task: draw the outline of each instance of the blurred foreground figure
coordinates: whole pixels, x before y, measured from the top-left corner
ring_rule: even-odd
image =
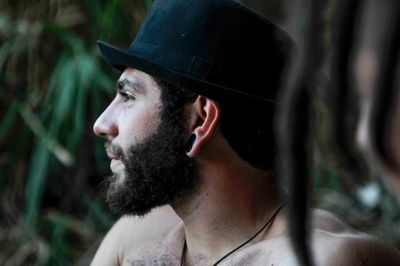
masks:
[[[385,0],[383,1],[366,1],[365,5],[360,7],[360,19],[359,34],[356,38],[353,67],[355,85],[360,97],[360,116],[358,125],[357,136],[358,145],[365,154],[371,168],[379,171],[382,178],[389,190],[393,192],[400,203],[400,71],[399,61],[400,51],[400,2],[393,0]]]
[[[106,235],[91,265],[246,265],[298,265],[295,253],[290,246],[286,229],[287,216],[284,201],[280,199],[275,179],[275,159],[276,146],[273,130],[274,113],[279,106],[276,99],[292,42],[285,32],[269,21],[235,1],[225,0],[158,0],[154,4],[134,41],[126,52],[104,42],[98,42],[101,53],[108,63],[122,72],[116,86],[116,96],[94,125],[94,132],[107,140],[105,147],[113,174],[108,181],[107,200],[112,211],[123,216]],[[400,257],[394,250],[367,236],[354,233],[329,213],[315,210],[312,215],[312,247],[317,265],[400,265]]]
[[[313,241],[309,234],[308,182],[309,146],[305,143],[311,135],[309,131],[312,112],[311,102],[318,86],[326,88],[333,108],[333,132],[338,149],[342,151],[344,165],[356,176],[361,172],[359,158],[353,154],[354,132],[348,135],[349,121],[348,117],[354,117],[354,112],[358,107],[354,101],[350,101],[353,91],[360,96],[360,115],[357,127],[357,142],[367,158],[371,168],[380,170],[384,180],[389,189],[394,192],[400,201],[400,130],[399,80],[400,22],[400,1],[394,0],[377,1],[373,0],[344,0],[332,1],[335,5],[333,20],[333,29],[329,29],[333,37],[332,50],[329,54],[330,72],[330,82],[320,82],[328,80],[320,76],[326,66],[324,60],[324,39],[323,18],[325,1],[312,0],[308,1],[294,1],[298,4],[293,10],[301,10],[294,17],[293,27],[298,43],[299,56],[291,64],[287,82],[282,99],[288,111],[283,112],[279,117],[279,144],[280,157],[279,162],[283,171],[288,189],[289,229],[292,242],[303,264],[309,264],[309,243]],[[382,262],[375,265],[385,265]]]

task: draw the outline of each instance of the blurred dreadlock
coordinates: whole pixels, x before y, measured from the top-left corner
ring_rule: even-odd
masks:
[[[283,107],[280,111],[277,127],[279,137],[278,141],[279,167],[280,180],[284,181],[283,186],[287,188],[288,196],[289,224],[289,232],[294,249],[301,265],[313,265],[313,261],[310,255],[308,232],[309,228],[308,213],[308,168],[309,162],[307,152],[308,148],[307,141],[309,133],[311,101],[310,97],[316,87],[317,75],[320,71],[323,55],[321,22],[325,1],[311,0],[307,1],[296,1],[293,11],[291,24],[295,40],[297,41],[298,47],[288,73],[286,82],[283,86],[281,100]]]
[[[386,16],[389,16],[388,22],[385,29],[385,34],[380,44],[381,46],[377,53],[378,62],[376,82],[373,89],[375,98],[373,97],[371,123],[369,129],[371,133],[371,140],[373,147],[381,158],[383,158],[389,165],[393,163],[388,150],[387,141],[388,121],[391,117],[390,115],[393,111],[397,97],[395,92],[398,87],[396,74],[398,73],[400,50],[400,1],[395,0],[385,1],[388,6]],[[370,4],[375,4],[371,2]]]
[[[351,76],[353,64],[353,55],[357,53],[357,45],[360,40],[357,39],[356,33],[361,32],[366,25],[362,24],[361,18],[366,16],[368,6],[375,5],[380,5],[385,3],[374,1],[342,0],[337,2],[337,8],[334,23],[334,31],[333,50],[331,70],[331,92],[333,108],[333,119],[335,140],[343,157],[345,165],[350,172],[358,174],[361,170],[361,166],[358,159],[351,150],[353,136],[349,137],[346,116],[350,106],[349,95],[355,91],[354,84],[354,78]],[[374,148],[383,159],[390,163],[390,159],[388,153],[388,148],[385,141],[387,134],[387,119],[391,116],[387,115],[393,111],[394,102],[395,76],[399,56],[400,38],[400,2],[395,0],[384,1],[390,6],[387,9],[390,23],[386,25],[384,38],[380,42],[377,57],[381,60],[378,63],[378,72],[377,77],[373,91],[375,92],[372,110],[371,127],[371,141]]]
[[[298,13],[293,17],[298,20],[293,23],[299,46],[298,56],[291,66],[281,99],[285,108],[280,112],[277,130],[280,137],[278,144],[282,176],[288,189],[289,216],[289,232],[301,265],[312,265],[309,248],[308,237],[308,161],[305,156],[307,148],[307,139],[309,135],[310,107],[311,95],[321,63],[321,35],[323,31],[319,29],[321,12],[324,1],[311,0],[309,1],[299,1],[294,9]],[[333,114],[334,139],[343,157],[343,162],[351,173],[356,173],[360,171],[359,159],[352,151],[352,144],[348,137],[348,122],[345,118],[351,104],[349,101],[350,93],[354,91],[351,73],[352,57],[354,53],[356,34],[364,25],[360,25],[359,18],[365,15],[365,5],[378,4],[373,1],[345,0],[337,0],[334,21],[332,55],[330,78],[331,82],[329,87]],[[385,2],[391,7],[387,9],[390,23],[387,25],[385,38],[380,42],[379,57],[377,78],[374,87],[375,96],[373,102],[370,128],[373,147],[383,159],[390,163],[386,138],[388,125],[387,120],[393,111],[395,101],[396,79],[395,73],[398,69],[400,53],[400,1],[393,0]]]
[[[358,11],[360,4],[360,0],[341,0],[337,2],[335,16],[333,19],[333,33],[332,56],[330,75],[331,86],[329,87],[330,105],[332,113],[332,122],[334,141],[338,150],[342,155],[342,162],[345,166],[352,174],[359,173],[361,169],[360,163],[357,157],[352,153],[352,144],[348,135],[348,114],[349,108],[343,108],[349,106],[349,101],[351,92],[350,89],[349,64],[355,40],[354,32],[358,16]]]

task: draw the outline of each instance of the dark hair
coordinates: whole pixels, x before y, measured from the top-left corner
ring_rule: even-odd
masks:
[[[275,112],[277,105],[271,102],[267,102],[247,97],[228,97],[224,100],[220,100],[219,103],[221,107],[221,120],[220,124],[221,132],[231,146],[243,160],[247,161],[254,167],[265,170],[274,170],[274,160],[276,153],[276,142],[274,136],[274,122]]]
[[[221,108],[220,127],[222,134],[235,152],[244,160],[251,164],[253,167],[270,171],[275,169],[274,164],[274,160],[276,152],[276,145],[274,135],[273,137],[274,116],[276,104],[244,96],[230,95],[227,94],[223,99],[219,98],[215,98]],[[198,95],[191,90],[179,87],[164,80],[154,78],[161,90],[161,100],[165,108],[169,112],[174,112],[178,115],[177,110],[181,110],[184,104],[195,100]]]

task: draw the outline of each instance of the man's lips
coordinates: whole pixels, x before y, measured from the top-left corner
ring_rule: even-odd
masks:
[[[108,158],[111,160],[120,160],[120,157],[116,155],[109,153],[107,153]]]
[[[112,172],[117,172],[121,171],[123,167],[122,158],[122,150],[118,145],[114,145],[110,142],[107,142],[104,144],[106,153],[108,157],[111,161],[110,164],[110,168]]]
[[[118,166],[122,164],[122,163],[120,158],[121,157],[110,153],[107,153],[108,158],[111,160],[110,167],[111,170],[113,171],[118,170],[116,169],[120,167]]]

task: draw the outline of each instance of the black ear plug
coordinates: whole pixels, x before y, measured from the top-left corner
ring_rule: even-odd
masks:
[[[195,134],[191,134],[191,135],[188,140],[185,146],[185,149],[187,153],[190,152],[196,139],[196,135]]]

